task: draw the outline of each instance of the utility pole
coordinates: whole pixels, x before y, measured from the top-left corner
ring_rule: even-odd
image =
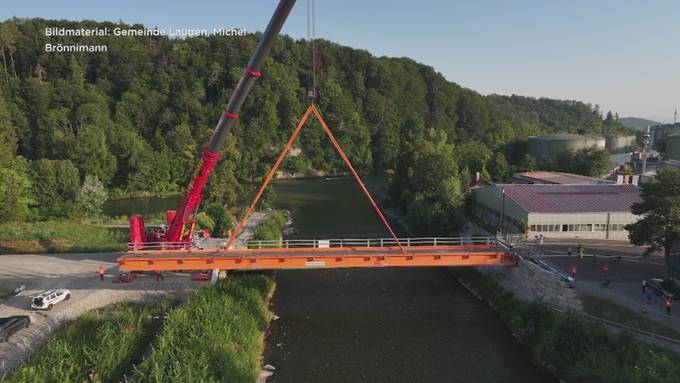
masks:
[[[645,134],[643,134],[643,142],[642,163],[641,176],[645,174],[646,170],[647,158],[647,147],[649,143],[650,133],[651,126],[648,126]]]
[[[504,224],[504,220],[505,200],[505,189],[503,188],[501,188],[502,198],[502,205],[501,222],[500,229],[503,234],[505,234]]]

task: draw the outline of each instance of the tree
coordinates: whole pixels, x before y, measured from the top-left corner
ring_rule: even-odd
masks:
[[[640,246],[647,245],[646,254],[663,249],[667,258],[669,254],[672,242],[680,237],[680,169],[667,169],[658,173],[654,179],[641,185],[641,195],[642,201],[632,204],[631,212],[642,217],[634,223],[624,226],[629,232],[629,238],[633,244]]]
[[[489,172],[493,180],[497,182],[502,182],[506,180],[510,173],[510,167],[506,158],[502,153],[496,152],[490,162],[488,166]]]
[[[82,212],[85,217],[99,217],[102,212],[104,204],[108,198],[108,195],[104,186],[95,174],[95,176],[87,174],[79,193],[78,199],[78,204]]]
[[[43,217],[56,216],[66,216],[72,213],[73,207],[80,188],[80,178],[78,170],[69,160],[54,160],[43,159],[33,162],[31,167],[33,183],[33,192],[36,202],[36,206],[39,206],[39,212]]]
[[[566,149],[558,153],[554,161],[555,163],[553,167],[560,171],[578,174],[593,177],[599,177],[609,172],[613,168],[610,158],[609,152],[603,149],[599,149],[595,147],[589,147],[573,151]]]
[[[14,168],[0,168],[0,216],[3,220],[11,222],[21,220],[29,215],[29,207],[35,202],[31,193],[31,180],[28,174],[28,167],[25,160],[17,156]]]
[[[519,167],[522,171],[526,172],[530,172],[536,170],[537,168],[537,163],[536,159],[532,155],[527,153],[522,158],[520,162]]]

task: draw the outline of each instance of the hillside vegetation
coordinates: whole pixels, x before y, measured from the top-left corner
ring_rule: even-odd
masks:
[[[232,37],[205,36],[186,39],[169,39],[165,37],[44,37],[44,27],[86,28],[143,27],[92,21],[75,22],[38,19],[9,19],[0,24],[0,47],[3,61],[0,72],[0,211],[7,220],[59,218],[96,213],[83,199],[83,180],[91,180],[88,190],[97,190],[99,183],[113,195],[164,194],[183,191],[195,168],[201,146],[208,140],[217,119],[255,45],[258,36]],[[598,107],[580,102],[498,95],[484,96],[447,80],[432,68],[407,58],[374,57],[368,52],[320,40],[318,44],[318,106],[356,167],[364,173],[379,173],[391,168],[396,171],[392,188],[393,200],[407,217],[441,231],[452,225],[450,210],[459,208],[463,181],[476,171],[502,181],[512,169],[529,170],[537,166],[517,141],[532,135],[551,132],[598,133],[622,130],[610,113],[604,120]],[[305,97],[311,80],[308,43],[283,36],[278,39],[258,81],[241,112],[241,119],[230,136],[206,192],[208,203],[229,207],[251,189],[252,178],[263,175],[277,155],[305,106]],[[309,170],[344,171],[344,167],[318,125],[304,129],[297,144],[302,154],[283,162],[284,170],[300,174]],[[68,44],[107,44],[108,53],[44,53],[45,42]]]

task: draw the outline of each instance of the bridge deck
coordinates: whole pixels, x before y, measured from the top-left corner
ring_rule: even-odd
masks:
[[[243,270],[326,268],[391,267],[444,266],[512,266],[516,264],[516,257],[509,250],[495,242],[491,244],[436,245],[404,246],[403,249],[397,246],[365,246],[274,248],[268,248],[216,250],[132,250],[117,260],[120,270],[201,270],[210,269]]]

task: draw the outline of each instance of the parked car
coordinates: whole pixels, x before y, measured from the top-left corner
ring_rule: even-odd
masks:
[[[20,330],[29,326],[31,322],[29,316],[23,315],[16,316],[12,316],[3,318],[0,318],[0,342],[6,342],[10,336]]]
[[[32,297],[31,308],[41,310],[51,310],[54,305],[62,301],[70,299],[71,294],[70,290],[66,289],[57,289],[53,290],[48,290],[41,293],[37,295]]]
[[[196,271],[192,272],[191,277],[192,281],[210,281],[212,278],[212,270],[198,270],[200,271]]]
[[[678,294],[677,288],[664,282],[663,279],[657,278],[652,278],[647,280],[647,288],[651,289],[654,293],[664,298],[669,298],[674,300],[678,300],[680,298],[680,294]]]

